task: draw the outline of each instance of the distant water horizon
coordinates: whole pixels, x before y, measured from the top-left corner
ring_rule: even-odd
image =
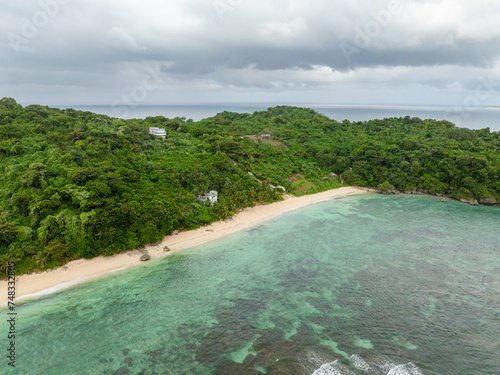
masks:
[[[481,129],[489,127],[491,131],[500,131],[500,108],[495,107],[459,108],[448,106],[416,105],[357,105],[335,104],[310,104],[292,103],[288,104],[272,103],[230,103],[226,104],[176,105],[146,105],[124,106],[100,105],[54,105],[58,108],[73,108],[77,110],[89,111],[114,117],[129,119],[144,119],[150,116],[163,116],[169,118],[180,117],[197,121],[214,116],[224,111],[240,113],[250,113],[266,110],[271,107],[282,105],[310,108],[338,122],[345,120],[352,121],[365,121],[395,117],[418,117],[422,119],[447,120],[453,123],[457,126],[472,129]]]

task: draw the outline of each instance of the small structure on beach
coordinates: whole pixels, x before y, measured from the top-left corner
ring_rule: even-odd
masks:
[[[150,127],[149,130],[149,134],[162,137],[162,138],[166,138],[166,130],[163,128],[154,127]]]
[[[211,207],[214,203],[217,203],[218,197],[218,192],[214,190],[213,190],[208,193],[203,195],[201,195],[197,196],[197,199],[205,203],[209,203]]]

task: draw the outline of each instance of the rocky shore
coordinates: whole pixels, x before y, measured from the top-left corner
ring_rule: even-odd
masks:
[[[431,191],[420,189],[416,189],[401,191],[394,189],[386,190],[388,189],[373,188],[377,191],[383,194],[391,195],[394,194],[420,195],[424,195],[442,197],[442,201],[445,202],[449,199],[457,200],[457,201],[475,206],[480,205],[487,205],[491,206],[498,205],[500,204],[493,198],[482,198],[476,199],[474,198],[470,199],[460,198],[460,199],[443,194],[431,192]]]

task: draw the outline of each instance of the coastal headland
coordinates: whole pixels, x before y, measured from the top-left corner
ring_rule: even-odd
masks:
[[[118,271],[141,263],[140,257],[147,254],[152,258],[162,257],[171,253],[183,250],[208,242],[213,241],[237,232],[248,229],[276,217],[281,214],[315,203],[348,196],[361,194],[371,191],[370,189],[354,187],[343,187],[318,193],[297,197],[285,194],[284,200],[274,203],[247,208],[227,220],[217,222],[194,230],[182,232],[167,236],[159,243],[141,248],[123,252],[107,257],[101,256],[91,259],[79,259],[69,262],[65,265],[56,269],[34,274],[16,276],[16,301],[53,293],[109,273]],[[7,280],[0,280],[0,305],[6,304],[8,295],[7,290]]]

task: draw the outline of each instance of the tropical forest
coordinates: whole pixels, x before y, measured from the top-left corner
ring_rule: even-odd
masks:
[[[10,97],[0,99],[0,256],[2,271],[14,260],[19,274],[28,273],[60,266],[73,259],[108,255],[156,242],[178,230],[188,230],[228,218],[247,207],[282,200],[284,194],[303,195],[349,185],[376,188],[385,192],[425,193],[445,196],[463,201],[494,205],[500,200],[500,132],[459,128],[450,122],[406,117],[358,122],[336,121],[307,108],[280,106],[250,114],[225,112],[197,122],[183,118],[148,117],[144,119],[123,119],[72,109],[60,109],[37,105],[22,106]],[[212,205],[197,198],[211,191],[218,191],[218,201]],[[165,129],[165,137],[150,134],[150,127]]]

